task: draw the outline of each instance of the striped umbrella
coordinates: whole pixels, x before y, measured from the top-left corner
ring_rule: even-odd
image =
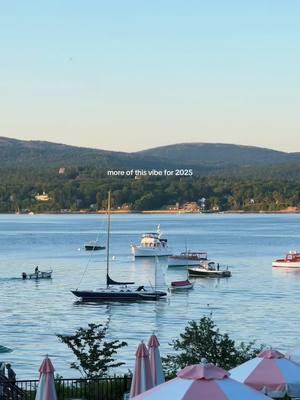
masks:
[[[269,349],[262,352],[256,357],[231,370],[231,377],[241,382],[274,398],[281,398],[285,396],[294,397],[300,396],[300,365],[288,359],[281,353],[271,349]]]
[[[130,398],[138,395],[153,387],[153,381],[151,373],[149,354],[147,348],[143,342],[141,342],[136,352],[136,359],[135,368],[131,385]]]
[[[57,398],[54,379],[54,372],[55,370],[49,357],[47,355],[39,368],[40,376],[36,395],[35,400],[57,400]]]
[[[229,373],[222,369],[211,364],[204,363],[202,364],[189,366],[177,373],[177,377],[167,382],[155,387],[148,391],[134,398],[133,400],[163,400],[167,399],[178,400],[269,400],[269,398],[257,391],[229,378]]]
[[[151,372],[153,381],[153,385],[156,386],[164,382],[165,382],[164,371],[163,373],[162,363],[159,350],[159,342],[156,336],[153,334],[150,338],[148,344],[150,359]]]

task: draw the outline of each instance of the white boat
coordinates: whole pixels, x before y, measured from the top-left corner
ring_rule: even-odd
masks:
[[[206,260],[207,260],[207,253],[205,252],[198,252],[186,251],[184,252],[183,252],[178,255],[169,256],[168,259],[168,266],[171,267],[192,266],[196,266],[200,263]]]
[[[289,251],[285,258],[281,259],[277,259],[276,261],[272,262],[272,267],[279,268],[286,268],[293,269],[300,268],[300,253],[296,251]]]
[[[25,279],[39,280],[40,279],[51,279],[52,277],[52,270],[48,270],[50,271],[38,271],[30,274],[26,274],[24,271],[22,274],[22,278]]]
[[[172,255],[172,252],[169,246],[168,247],[167,239],[161,238],[160,226],[158,226],[157,232],[152,232],[143,234],[140,245],[134,245],[136,244],[131,245],[131,250],[132,254],[136,257],[164,257]]]
[[[230,277],[231,273],[228,269],[222,270],[219,265],[212,261],[206,261],[202,262],[199,266],[195,267],[189,267],[188,270],[189,276],[196,277]]]

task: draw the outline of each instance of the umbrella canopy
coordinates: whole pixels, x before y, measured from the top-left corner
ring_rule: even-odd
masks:
[[[296,346],[298,347],[291,348],[290,351],[289,349],[285,355],[286,357],[287,358],[295,362],[300,364],[300,345]]]
[[[178,400],[251,400],[268,400],[268,397],[230,378],[228,372],[211,364],[201,364],[187,367],[177,373],[177,377],[150,390],[134,398],[134,400],[163,400],[167,399]]]
[[[39,368],[40,376],[35,400],[57,400],[57,398],[54,379],[54,372],[55,370],[49,357],[47,355]]]
[[[131,385],[130,398],[138,395],[153,387],[153,381],[151,371],[149,355],[147,348],[143,342],[141,342],[136,352],[136,359],[135,368]]]
[[[152,375],[153,385],[156,386],[164,382],[165,382],[164,371],[163,373],[162,363],[159,350],[159,342],[156,336],[153,334],[150,338],[148,344],[150,359],[151,373]]]
[[[231,370],[231,377],[256,389],[259,390],[273,398],[280,398],[286,395],[290,397],[296,397],[300,396],[300,366],[294,362],[285,358],[284,354],[274,350],[265,350],[256,357]]]
[[[0,345],[0,353],[8,353],[13,351],[13,350],[7,347]]]

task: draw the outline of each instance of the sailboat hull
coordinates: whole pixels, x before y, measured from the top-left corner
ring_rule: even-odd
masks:
[[[110,302],[114,301],[119,302],[123,302],[130,301],[128,302],[139,301],[156,301],[168,294],[166,292],[158,291],[149,292],[127,291],[126,290],[122,291],[79,291],[75,290],[77,291],[72,291],[73,294],[80,299],[85,302],[99,302],[97,303],[106,302]]]

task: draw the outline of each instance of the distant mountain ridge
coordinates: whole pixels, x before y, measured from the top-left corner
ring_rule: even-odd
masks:
[[[292,162],[300,162],[300,153],[291,153],[252,146],[216,143],[185,143],[163,146],[131,153],[104,150],[80,147],[43,141],[27,141],[0,137],[0,168],[43,166],[42,167],[81,166],[96,166],[102,168],[191,168],[199,169],[233,167],[245,167],[284,164]]]
[[[300,161],[300,153],[288,153],[271,149],[251,146],[217,143],[183,143],[158,147],[139,152],[136,154],[142,154],[166,160],[180,160],[180,162],[196,165],[203,160],[206,164],[221,165],[229,165],[250,166],[260,164],[272,164],[285,163],[291,161]]]

